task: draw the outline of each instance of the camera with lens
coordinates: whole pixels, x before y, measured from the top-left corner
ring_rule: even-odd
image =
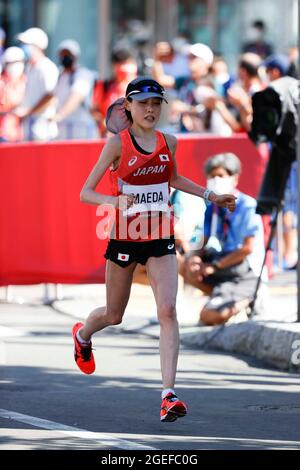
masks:
[[[271,214],[278,205],[283,200],[285,187],[288,179],[292,162],[296,159],[298,115],[299,93],[299,81],[291,77],[283,77],[271,83],[265,90],[255,93],[252,98],[253,115],[253,119],[249,136],[256,145],[262,142],[269,142],[271,146],[271,152],[257,200],[257,213],[262,214]]]

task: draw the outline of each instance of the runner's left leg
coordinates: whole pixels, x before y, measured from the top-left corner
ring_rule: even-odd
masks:
[[[178,272],[176,255],[166,255],[161,257],[150,257],[146,265],[150,283],[153,291],[157,307],[157,313],[160,324],[160,354],[162,378],[164,390],[168,388],[174,389],[176,373],[179,348],[179,330],[176,315],[176,299],[178,283]]]

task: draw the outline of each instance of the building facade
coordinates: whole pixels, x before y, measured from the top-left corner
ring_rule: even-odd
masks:
[[[7,45],[12,45],[16,34],[31,26],[39,26],[48,33],[50,41],[48,55],[55,60],[57,47],[60,41],[66,38],[74,38],[80,42],[82,50],[82,64],[98,70],[103,78],[109,76],[111,50],[115,44],[122,43],[135,48],[147,48],[149,54],[154,43],[159,40],[171,40],[181,33],[189,36],[192,42],[205,42],[216,52],[225,56],[231,67],[233,67],[240,52],[242,43],[246,41],[250,24],[253,20],[262,19],[267,27],[267,38],[277,52],[286,52],[289,47],[297,44],[298,25],[297,0],[0,0],[0,24],[7,32]]]

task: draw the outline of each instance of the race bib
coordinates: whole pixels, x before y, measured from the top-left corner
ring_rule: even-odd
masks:
[[[132,185],[124,184],[122,191],[124,195],[134,194],[135,198],[134,204],[127,210],[123,211],[123,215],[126,216],[134,215],[140,212],[157,211],[168,212],[169,210],[168,201],[169,203],[169,192],[168,183],[167,182],[163,183],[150,185]]]

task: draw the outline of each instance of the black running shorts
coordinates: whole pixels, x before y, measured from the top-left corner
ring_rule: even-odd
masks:
[[[174,236],[167,239],[159,239],[150,241],[140,242],[124,241],[112,239],[109,242],[104,257],[110,260],[122,267],[128,267],[132,262],[136,262],[140,264],[145,265],[147,261],[150,257],[159,257],[170,254],[176,255]]]

